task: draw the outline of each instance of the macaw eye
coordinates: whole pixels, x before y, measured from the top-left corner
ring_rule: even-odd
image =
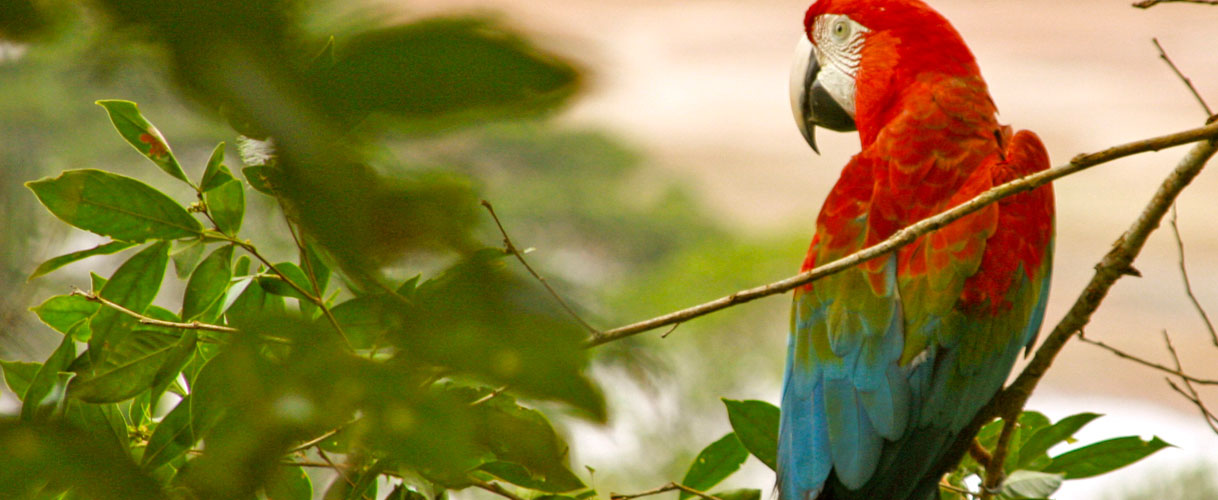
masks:
[[[849,23],[846,19],[838,19],[832,24],[831,29],[832,34],[835,39],[843,42],[849,38],[851,33],[851,27]]]

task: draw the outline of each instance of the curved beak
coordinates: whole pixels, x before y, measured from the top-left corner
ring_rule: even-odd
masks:
[[[818,78],[821,69],[816,56],[816,47],[812,45],[806,36],[801,36],[796,49],[795,62],[792,68],[790,79],[791,106],[799,130],[812,149],[819,154],[815,141],[814,130],[817,125],[836,131],[856,131],[856,125],[852,116],[836,101]]]

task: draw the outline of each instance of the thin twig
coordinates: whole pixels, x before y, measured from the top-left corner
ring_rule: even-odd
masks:
[[[485,207],[490,214],[503,237],[505,247],[504,251],[514,256],[534,278],[538,280],[555,300],[567,313],[584,327],[592,335],[599,335],[599,331],[583,319],[562,297],[548,282],[545,278],[540,275],[528,264],[522,253],[513,243],[489,201],[483,199],[480,204]]]
[[[1000,414],[1017,414],[1023,409],[1032,393],[1066,343],[1086,326],[1114,283],[1123,276],[1142,249],[1151,232],[1158,227],[1162,219],[1181,191],[1192,181],[1218,149],[1218,141],[1211,139],[1194,145],[1162,183],[1151,200],[1130,227],[1116,242],[1113,247],[1097,265],[1092,279],[1076,299],[1072,307],[1046,338],[1033,357],[1013,383],[995,395],[958,436],[948,453],[944,455],[934,469],[945,473],[952,469],[966,451],[971,439],[984,424]]]
[[[1218,420],[1218,418],[1205,406],[1196,390],[1192,385],[1189,380],[1182,377],[1181,380],[1187,392],[1176,385],[1168,378],[1167,381],[1171,388],[1194,404],[1198,409],[1206,422],[1215,433],[1218,433],[1218,428],[1215,424]],[[1176,367],[1176,371],[1183,372],[1182,364],[1166,330],[1163,330],[1162,333],[1166,347]]]
[[[1206,114],[1206,117],[1214,116],[1215,114],[1207,104],[1188,77],[1184,75],[1166,53],[1157,38],[1152,38],[1152,42],[1158,51],[1161,58],[1184,84],[1201,106]]]
[[[131,310],[99,295],[74,288],[70,295],[82,297],[87,300],[95,302],[137,319],[140,324],[173,328],[231,333],[238,333],[237,329],[225,326],[203,323],[198,321],[184,322],[174,322],[156,319]],[[275,339],[286,342],[282,339]]]
[[[349,350],[351,344],[345,333],[336,318],[325,304],[324,300],[310,292],[291,280],[284,272],[259,252],[255,246],[248,240],[240,240],[224,234],[220,239],[236,244],[249,253],[292,288],[303,296],[311,303],[321,309],[329,322]]]
[[[350,486],[354,488],[356,484],[346,473],[345,468],[341,467],[331,460],[324,450],[320,447],[316,447],[317,452],[322,459],[327,464]]]
[[[1119,145],[1094,153],[1075,156],[1069,163],[1015,180],[990,189],[962,204],[901,229],[880,243],[786,279],[766,285],[740,291],[718,299],[651,319],[593,334],[585,345],[596,346],[674,323],[678,323],[732,306],[771,295],[779,294],[886,254],[912,242],[921,235],[937,229],[1008,196],[1031,190],[1057,179],[1095,166],[1138,153],[1153,151],[1218,137],[1218,122],[1206,126],[1166,135]]]
[[[476,406],[484,403],[494,398],[501,394],[509,388],[505,385],[500,387],[485,395],[469,403],[469,406]]]
[[[941,489],[943,489],[962,495],[972,498],[976,498],[980,496],[980,494],[971,491],[963,488],[960,488],[944,481],[940,481],[938,485]]]
[[[1207,313],[1196,297],[1191,286],[1189,275],[1186,268],[1184,247],[1177,222],[1177,212],[1176,207],[1173,203],[1171,215],[1169,222],[1177,247],[1179,268],[1185,289],[1186,294],[1196,311],[1203,321],[1214,345],[1218,347],[1218,334]]]
[[[1186,3],[1206,5],[1218,5],[1218,0],[1144,0],[1133,3],[1132,6],[1137,8],[1146,9],[1161,3]]]
[[[317,437],[303,443],[287,451],[287,454],[302,452],[337,434],[351,423],[346,423],[329,431],[328,431]]]
[[[989,463],[985,467],[985,475],[981,489],[980,500],[986,500],[991,499],[995,492],[999,492],[1005,477],[1004,462],[1008,453],[1010,440],[1018,421],[1018,412],[1013,415],[1003,415],[1003,425],[994,450],[990,457]]]
[[[626,494],[610,493],[610,500],[627,500],[664,493],[666,492],[679,490],[701,498],[704,500],[722,500],[720,498],[675,482],[670,482],[660,487],[633,494]]]
[[[498,483],[492,482],[475,481],[472,485],[484,490],[504,497],[510,500],[524,500],[523,498],[509,491]]]
[[[1099,347],[1106,350],[1119,357],[1168,374],[1174,376],[1202,385],[1218,385],[1218,380],[1204,379],[1198,378],[1176,370],[1158,363],[1153,362],[1128,353],[1100,341],[1088,338],[1081,332],[1078,337],[1079,341]]]
[[[984,468],[988,468],[993,457],[975,437],[971,443],[968,452],[975,462],[976,462]]]

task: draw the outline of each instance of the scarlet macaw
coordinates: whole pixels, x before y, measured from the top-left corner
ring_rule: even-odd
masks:
[[[781,500],[846,499],[937,499],[941,462],[962,429],[1003,384],[1020,350],[1031,346],[1041,325],[1047,296],[1053,243],[1053,195],[1049,185],[1005,199],[922,237],[895,252],[795,290],[779,432],[778,485]],[[879,242],[901,228],[963,202],[993,186],[1048,167],[1048,156],[1036,134],[1001,125],[974,58],[959,35],[941,15],[918,0],[817,0],[807,12],[791,81],[793,111],[802,134],[815,150],[814,126],[859,133],[862,150],[849,161],[824,203],[803,269],[808,270]]]

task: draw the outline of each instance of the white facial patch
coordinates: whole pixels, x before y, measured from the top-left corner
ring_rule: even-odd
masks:
[[[815,20],[812,31],[816,57],[821,69],[818,79],[835,101],[851,116],[855,116],[855,81],[861,57],[861,50],[865,40],[864,35],[870,30],[846,16],[838,14],[824,14]]]

